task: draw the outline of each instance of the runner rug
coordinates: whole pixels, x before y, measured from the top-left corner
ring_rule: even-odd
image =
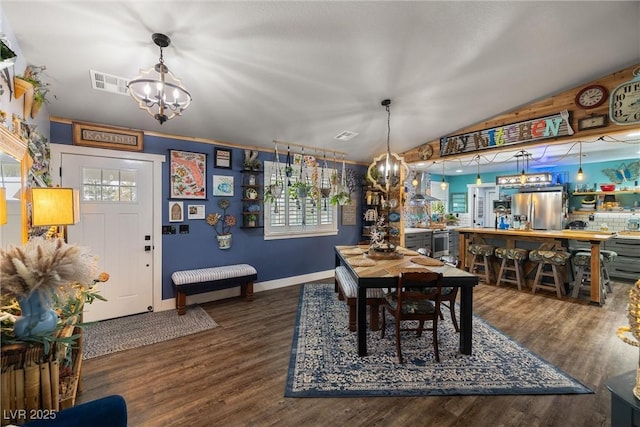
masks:
[[[187,307],[185,315],[178,315],[176,310],[170,310],[145,313],[92,323],[84,328],[84,336],[83,359],[87,359],[172,339],[214,328],[218,325],[200,305],[192,305]]]
[[[305,284],[301,290],[285,394],[289,397],[419,396],[454,395],[577,394],[593,393],[590,389],[508,337],[477,316],[473,317],[473,355],[463,355],[458,352],[459,338],[447,313],[439,325],[440,363],[435,362],[430,332],[425,332],[420,339],[413,333],[402,333],[402,348],[405,364],[399,364],[396,353],[392,317],[387,316],[385,339],[380,339],[380,332],[368,331],[368,357],[357,356],[357,337],[355,332],[349,332],[346,302],[338,300],[333,284]]]

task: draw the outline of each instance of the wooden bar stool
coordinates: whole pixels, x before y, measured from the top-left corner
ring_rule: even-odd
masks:
[[[470,272],[476,274],[488,284],[491,284],[492,272],[490,260],[493,255],[495,250],[494,246],[482,244],[471,244],[468,249],[468,252],[473,255],[471,263]]]
[[[581,288],[586,287],[590,293],[591,277],[592,274],[591,269],[591,252],[579,251],[573,255],[573,264],[576,269],[575,278],[573,285],[572,296],[574,298],[578,298]],[[600,271],[601,277],[601,290],[600,288],[601,295],[601,299],[604,300],[606,296],[606,287],[604,277],[604,269],[602,266]],[[601,266],[604,265],[603,261],[604,257],[601,252],[600,258]]]
[[[560,275],[559,266],[565,266],[570,258],[570,254],[562,251],[544,250],[532,250],[529,254],[529,260],[539,263],[537,270],[532,289],[533,294],[539,289],[555,291],[559,299],[566,294],[564,287],[564,282]],[[542,279],[545,277],[553,278],[553,283],[545,283]]]
[[[516,284],[519,290],[526,286],[525,278],[523,268],[523,264],[527,259],[529,255],[529,251],[525,249],[513,248],[496,248],[494,253],[497,258],[502,260],[497,280],[497,286],[500,286],[502,282],[504,282]],[[507,273],[512,272],[511,276]]]
[[[613,262],[617,258],[617,254],[615,251],[607,250],[599,250],[602,257],[601,267],[602,271],[602,278],[605,286],[608,293],[612,292],[611,282],[608,271],[607,265]]]

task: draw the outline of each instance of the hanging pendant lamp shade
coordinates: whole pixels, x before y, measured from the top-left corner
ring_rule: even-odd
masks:
[[[580,150],[579,157],[579,168],[577,174],[577,180],[582,181],[584,177],[584,176],[581,164],[582,162],[582,142],[580,142],[579,146]]]
[[[192,100],[191,96],[180,80],[173,75],[164,63],[163,48],[170,46],[170,40],[168,36],[158,33],[154,33],[151,38],[160,49],[159,62],[147,70],[141,70],[141,75],[130,81],[127,86],[131,95],[136,101],[141,109],[145,110],[161,124],[179,115],[188,108]]]
[[[446,181],[445,182],[444,167],[444,159],[442,162],[442,177],[440,185],[441,189],[441,190],[445,191],[446,190],[448,185]]]

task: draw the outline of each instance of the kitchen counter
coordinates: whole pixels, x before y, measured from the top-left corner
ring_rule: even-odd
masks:
[[[462,233],[467,233],[491,235],[512,236],[516,236],[528,238],[545,239],[556,239],[592,240],[605,241],[615,236],[614,232],[600,232],[584,230],[520,230],[510,229],[506,230],[491,228],[473,228],[461,227],[456,230]]]
[[[624,230],[626,231],[621,231],[617,232],[614,238],[619,239],[633,239],[640,240],[640,231],[634,231]]]
[[[616,234],[612,232],[601,232],[582,230],[506,230],[490,228],[474,228],[462,227],[457,229],[460,234],[460,260],[463,267],[467,266],[466,253],[467,246],[472,242],[484,243],[484,238],[495,238],[504,240],[504,246],[508,248],[515,248],[517,241],[526,242],[537,242],[547,247],[568,248],[568,240],[589,241],[591,249],[591,271],[600,271],[600,244],[613,238]],[[600,275],[592,275],[590,296],[592,304],[600,306],[604,303],[601,296],[600,287]],[[525,266],[525,275],[529,274],[536,265],[529,261]]]
[[[428,233],[433,231],[433,229],[429,228],[428,228],[407,227],[404,230],[405,234],[411,234],[424,233]]]

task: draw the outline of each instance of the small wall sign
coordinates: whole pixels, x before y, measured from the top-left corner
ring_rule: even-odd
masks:
[[[493,128],[456,135],[443,137],[440,141],[440,156],[447,156],[473,152],[523,143],[536,141],[563,136],[568,136],[574,133],[570,125],[570,113],[565,110],[557,114],[505,125]]]
[[[143,147],[143,131],[113,127],[101,126],[78,122],[73,122],[72,126],[73,130],[73,141],[75,145],[102,148],[132,151],[142,151]]]

